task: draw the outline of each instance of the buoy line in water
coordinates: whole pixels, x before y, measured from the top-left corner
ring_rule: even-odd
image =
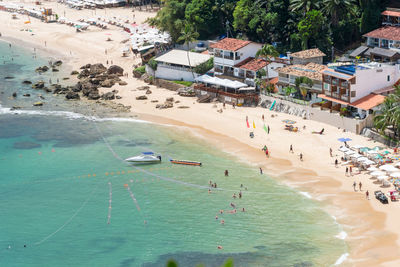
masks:
[[[140,207],[135,197],[130,188],[128,184],[125,185],[127,185],[126,187],[130,195],[130,196],[132,199],[136,207],[139,212],[141,211]]]
[[[79,213],[86,205],[89,201],[97,189],[99,185],[99,183],[92,191],[90,194],[82,204],[68,220],[56,230],[41,240],[33,244],[35,245],[39,245],[41,244],[59,232],[65,228]]]
[[[109,204],[108,213],[107,220],[107,224],[110,224],[111,219],[112,203],[112,184],[111,182],[107,183],[109,184]]]

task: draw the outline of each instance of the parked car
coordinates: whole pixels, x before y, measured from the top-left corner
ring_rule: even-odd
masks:
[[[383,204],[388,204],[388,199],[382,191],[375,191],[374,194],[375,192],[375,196],[377,200],[378,200]]]

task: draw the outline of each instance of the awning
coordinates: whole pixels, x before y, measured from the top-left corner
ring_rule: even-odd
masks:
[[[227,79],[223,79],[215,77],[212,77],[208,75],[203,75],[198,77],[194,80],[197,82],[205,83],[227,87],[235,89],[238,89],[244,87],[248,87],[248,85],[244,83],[238,82],[240,81],[235,81]]]
[[[334,102],[340,104],[345,105],[349,105],[350,103],[337,99],[336,99],[332,97],[327,96],[324,94],[319,94],[318,97],[326,100]]]
[[[379,105],[383,103],[385,99],[385,96],[377,94],[370,94],[350,104],[352,106],[360,109],[367,110],[368,110]]]

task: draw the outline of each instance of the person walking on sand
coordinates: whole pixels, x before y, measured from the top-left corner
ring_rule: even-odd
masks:
[[[246,114],[246,121],[248,121],[248,116]]]
[[[356,185],[357,185],[355,181],[353,183],[353,188],[355,192],[356,190]]]
[[[288,152],[294,153],[292,143],[290,146],[290,151]]]
[[[366,199],[369,200],[369,193],[367,189],[366,194]]]
[[[303,161],[303,154],[301,152],[299,156],[301,161]]]
[[[335,167],[338,167],[338,159],[335,159]]]
[[[263,172],[263,171],[261,167],[258,169],[260,169],[260,173],[262,176]]]
[[[351,167],[350,165],[349,170],[350,175],[352,175],[352,165]]]
[[[350,168],[346,167],[345,175],[348,176],[349,169]]]
[[[359,185],[359,190],[362,191],[362,184],[360,180]]]
[[[264,122],[264,114],[262,114],[262,119]]]
[[[267,130],[267,134],[271,133],[270,132],[270,128],[268,124]]]
[[[330,157],[334,156],[332,154],[332,151],[333,153],[332,148],[329,149],[330,153]]]
[[[270,158],[269,157],[269,152],[267,147],[265,151],[266,157]]]

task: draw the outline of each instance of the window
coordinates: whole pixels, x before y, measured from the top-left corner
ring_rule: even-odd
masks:
[[[356,97],[356,91],[351,91],[351,97]]]
[[[390,75],[387,75],[387,80],[389,83],[390,79]]]
[[[324,90],[329,91],[330,91],[330,84],[324,83]]]

